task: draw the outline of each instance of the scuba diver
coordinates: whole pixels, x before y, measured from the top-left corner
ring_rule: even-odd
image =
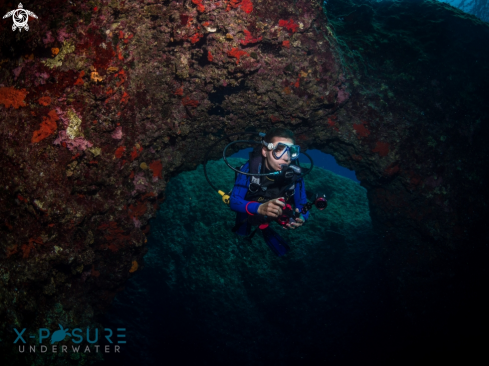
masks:
[[[304,153],[311,161],[311,167],[304,173],[299,164],[300,147],[296,145],[293,132],[283,128],[274,128],[266,134],[260,132],[261,141],[236,140],[227,145],[223,152],[223,158],[228,167],[235,171],[235,184],[231,192],[227,194],[220,190],[216,189],[208,179],[205,165],[210,149],[206,154],[204,165],[204,173],[208,182],[222,197],[223,202],[230,206],[231,210],[236,212],[236,221],[232,231],[248,240],[252,238],[259,228],[267,244],[277,256],[283,256],[290,248],[284,239],[270,227],[271,222],[275,221],[285,229],[294,229],[303,225],[309,219],[309,211],[314,204],[320,211],[327,207],[326,196],[317,194],[312,203],[308,201],[303,177],[313,169],[313,160],[308,154]],[[250,152],[248,162],[236,168],[230,165],[226,159],[226,151],[229,146],[239,142],[260,144]],[[215,143],[211,149],[224,139],[233,135],[228,135]],[[257,226],[252,233],[252,226]],[[293,203],[295,211],[291,208]]]
[[[240,172],[259,173],[282,172],[275,176],[251,176],[251,183],[248,175],[239,174],[230,197],[230,208],[237,213],[235,226],[232,230],[239,235],[252,237],[254,233],[250,235],[251,226],[258,225],[269,247],[279,255],[285,254],[289,248],[284,239],[269,226],[270,221],[283,216],[283,210],[293,197],[297,215],[284,223],[283,228],[294,229],[303,225],[309,216],[309,211],[303,215],[300,211],[307,201],[305,185],[301,175],[301,169],[294,165],[292,169],[289,169],[290,164],[299,157],[299,146],[295,144],[295,139],[292,131],[282,128],[274,128],[265,135],[260,146],[251,152],[249,161],[240,167]]]

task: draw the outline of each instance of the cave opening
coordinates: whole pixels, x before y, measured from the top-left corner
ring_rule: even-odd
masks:
[[[390,342],[371,330],[389,322],[391,306],[387,283],[383,270],[379,236],[372,229],[366,190],[358,182],[353,172],[336,164],[333,157],[316,150],[308,150],[316,167],[305,180],[309,190],[326,192],[329,207],[322,211],[312,208],[310,222],[296,230],[283,230],[279,233],[290,244],[291,250],[283,257],[274,256],[259,233],[248,243],[231,231],[235,223],[235,214],[210,187],[204,178],[202,164],[192,171],[183,172],[168,181],[165,200],[152,222],[145,263],[138,276],[130,278],[124,292],[117,295],[110,313],[103,320],[107,326],[125,326],[140,338],[148,364],[155,364],[163,351],[170,360],[179,357],[183,363],[193,363],[203,359],[216,365],[257,363],[258,359],[273,363],[278,353],[285,359],[310,364],[321,361],[350,361],[352,348],[364,354],[381,354],[379,346]],[[234,172],[221,159],[207,162],[208,174],[214,185],[227,193],[233,188]],[[127,349],[125,358],[109,355],[107,360],[120,364],[134,363],[143,352],[135,346]],[[232,166],[238,166],[247,160],[249,147],[231,155],[228,160]],[[183,352],[186,344],[196,345],[199,354]],[[309,160],[304,156],[299,163],[307,167]]]
[[[315,149],[305,151],[310,155],[313,160],[315,167],[319,167],[330,171],[338,175],[343,176],[347,178],[352,180],[357,183],[360,183],[356,176],[355,172],[344,167],[338,164],[333,156],[329,154],[326,154],[319,150]],[[252,148],[245,148],[235,153],[230,156],[232,158],[241,158],[248,159],[248,155],[252,150]],[[301,154],[299,158],[299,164],[311,164],[308,158]]]

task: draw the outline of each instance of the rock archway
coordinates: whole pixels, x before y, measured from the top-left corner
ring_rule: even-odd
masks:
[[[81,4],[47,1],[41,5],[27,1],[23,7],[36,13],[39,19],[29,18],[29,31],[10,31],[10,20],[1,22],[0,112],[2,141],[1,168],[1,295],[2,339],[15,327],[41,327],[61,323],[90,324],[94,314],[102,312],[142,262],[149,223],[163,199],[167,179],[200,164],[206,150],[220,135],[249,129],[264,130],[280,124],[294,131],[303,149],[316,148],[333,155],[341,164],[355,171],[363,187],[367,188],[373,225],[383,237],[393,292],[403,313],[414,318],[450,314],[456,306],[438,312],[440,304],[455,300],[469,274],[486,274],[477,261],[486,250],[487,232],[482,219],[487,212],[487,174],[485,168],[488,109],[487,103],[488,51],[480,45],[488,44],[488,25],[447,5],[435,2],[362,4],[330,1],[327,13],[316,1],[191,1],[176,2],[130,1],[93,1]],[[5,13],[11,10],[2,2],[0,9]]]

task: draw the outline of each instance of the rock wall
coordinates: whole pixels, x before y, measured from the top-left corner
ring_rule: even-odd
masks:
[[[302,148],[318,148],[333,155],[342,165],[355,170],[368,195],[374,228],[384,236],[390,276],[400,309],[415,318],[449,299],[471,274],[466,264],[482,256],[487,235],[482,217],[487,213],[487,175],[485,167],[488,106],[487,93],[489,32],[486,24],[447,5],[434,2],[361,4],[329,1],[327,12],[315,1],[140,1],[90,1],[82,3],[55,0],[38,3],[29,0],[22,4],[39,18],[29,17],[29,30],[11,30],[13,17],[0,22],[0,101],[1,139],[0,216],[1,339],[9,338],[13,327],[58,328],[58,323],[81,325],[91,323],[94,315],[105,311],[114,296],[142,264],[149,218],[155,215],[170,177],[201,164],[206,149],[221,135],[253,128],[261,132],[278,125],[293,129]],[[0,9],[5,15],[14,5],[1,1]],[[210,158],[219,158],[218,149]]]

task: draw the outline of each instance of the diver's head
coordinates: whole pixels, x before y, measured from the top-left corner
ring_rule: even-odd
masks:
[[[297,145],[295,145],[295,140],[293,132],[287,129],[281,128],[274,128],[265,135],[262,144],[262,155],[265,159],[265,165],[269,171],[278,171],[282,170],[282,165],[290,165],[291,161],[298,157],[299,149]]]

